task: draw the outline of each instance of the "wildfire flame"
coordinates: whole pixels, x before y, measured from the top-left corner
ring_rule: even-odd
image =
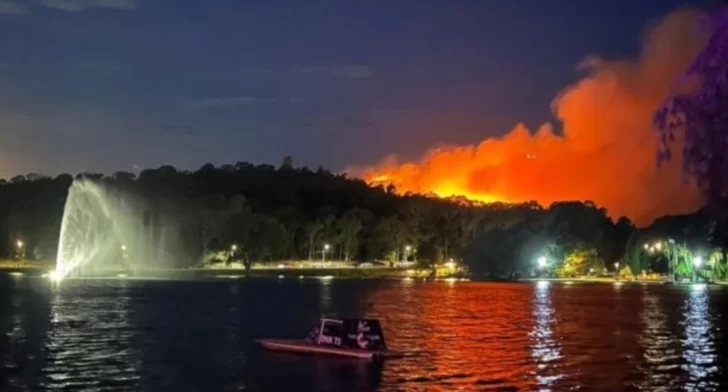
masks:
[[[675,86],[674,82],[707,41],[706,32],[695,28],[698,13],[693,11],[678,11],[668,15],[644,36],[642,51],[636,59],[612,61],[590,58],[579,65],[588,75],[565,89],[552,101],[552,111],[563,124],[563,134],[556,133],[550,124],[544,124],[534,133],[521,124],[502,137],[486,139],[475,145],[443,147],[429,150],[419,161],[400,163],[394,155],[371,167],[351,168],[351,172],[373,185],[394,185],[399,193],[430,193],[441,197],[460,196],[483,202],[520,202],[534,200],[544,205],[563,200],[590,200],[608,209],[611,217],[627,216],[640,225],[647,225],[658,215],[693,212],[701,203],[695,185],[685,183],[679,156],[658,168],[656,161],[659,134],[652,128],[653,112]]]

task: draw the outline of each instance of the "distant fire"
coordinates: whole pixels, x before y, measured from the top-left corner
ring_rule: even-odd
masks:
[[[656,164],[657,134],[651,127],[653,112],[674,87],[673,83],[706,42],[704,33],[695,28],[696,13],[681,11],[669,15],[647,34],[640,56],[634,60],[608,61],[591,58],[580,66],[588,72],[588,76],[566,88],[553,100],[552,107],[555,115],[563,124],[563,135],[556,134],[548,123],[534,133],[520,124],[501,138],[488,138],[475,145],[442,147],[430,150],[419,161],[401,163],[393,156],[372,167],[352,168],[351,172],[360,176],[373,185],[394,185],[398,192],[430,193],[443,197],[462,195],[473,200],[515,202],[535,200],[543,205],[562,200],[590,200],[608,209],[612,217],[627,216],[644,226],[661,214],[693,212],[700,204],[696,188],[684,182],[679,155],[659,169]]]

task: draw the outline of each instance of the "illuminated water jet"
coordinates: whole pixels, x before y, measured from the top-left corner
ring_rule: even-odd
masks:
[[[109,188],[90,180],[75,180],[70,188],[64,209],[55,271],[50,272],[48,277],[55,282],[71,276],[88,275],[97,275],[113,271],[114,275],[133,272],[132,265],[155,266],[169,265],[167,259],[174,260],[169,250],[176,241],[170,241],[168,223],[143,202],[124,192]]]

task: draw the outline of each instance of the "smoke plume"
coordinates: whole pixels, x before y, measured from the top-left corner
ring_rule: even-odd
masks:
[[[699,12],[691,10],[681,10],[669,14],[644,33],[640,54],[634,59],[606,60],[596,57],[588,57],[578,67],[586,73],[585,77],[562,90],[552,102],[552,110],[557,119],[563,123],[563,135],[554,133],[552,125],[546,123],[534,132],[519,124],[503,137],[486,139],[475,145],[444,147],[430,150],[417,162],[398,163],[396,156],[391,156],[374,166],[351,170],[371,184],[394,184],[399,192],[433,193],[443,197],[461,195],[477,200],[516,202],[535,200],[545,206],[559,200],[590,200],[608,209],[611,217],[627,216],[640,225],[646,225],[659,215],[691,212],[701,205],[695,185],[686,182],[680,157],[658,167],[656,161],[659,133],[652,128],[652,118],[655,110],[675,87],[674,83],[705,44],[708,31],[699,29]]]

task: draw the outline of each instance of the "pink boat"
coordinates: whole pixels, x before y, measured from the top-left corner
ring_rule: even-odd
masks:
[[[400,357],[400,354],[388,350],[384,338],[380,324],[377,320],[369,319],[337,319],[323,318],[318,326],[312,329],[306,339],[262,339],[257,341],[269,350],[299,353],[333,355],[372,360],[378,360],[389,358]]]

